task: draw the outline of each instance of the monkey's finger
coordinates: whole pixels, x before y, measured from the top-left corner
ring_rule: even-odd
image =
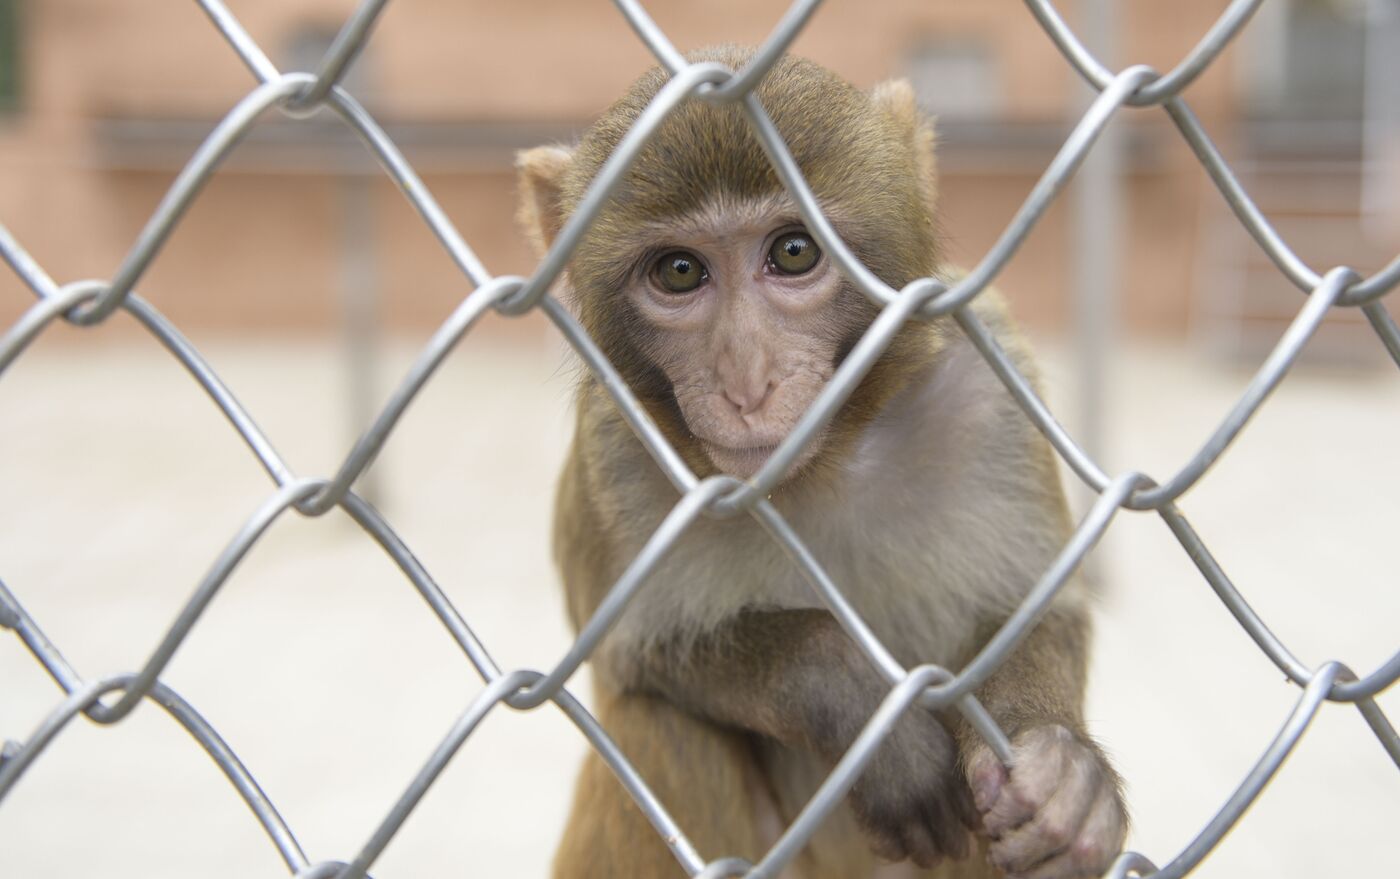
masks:
[[[1127,828],[1126,818],[1112,789],[1112,785],[1105,781],[1094,804],[1084,821],[1077,836],[1061,857],[1067,858],[1071,871],[1063,875],[1084,875],[1098,877],[1106,871],[1122,848]],[[1049,873],[1044,879],[1053,879],[1057,874]]]
[[[940,835],[927,822],[916,818],[903,827],[903,837],[906,842],[908,858],[919,866],[927,869],[942,861],[946,853],[942,848]]]
[[[880,859],[891,862],[898,862],[906,859],[908,855],[908,850],[903,840],[902,835],[886,833],[871,833],[868,841],[871,851]]]
[[[989,811],[999,796],[1002,789],[1009,779],[1007,770],[989,747],[983,745],[974,751],[967,760],[965,773],[976,811],[982,813]]]
[[[904,843],[903,834],[895,833],[873,833],[869,835],[868,842],[872,852],[875,852],[875,857],[896,864],[909,856],[909,850]]]
[[[1110,794],[1099,797],[1075,840],[1057,855],[1023,872],[1011,874],[1011,879],[1096,879],[1106,872],[1120,849],[1126,825],[1115,798]]]
[[[949,783],[951,801],[954,814],[966,829],[979,832],[982,828],[981,814],[975,803],[973,793],[968,785],[958,778],[952,778]]]
[[[934,836],[926,825],[920,822],[912,822],[905,827],[904,836],[908,859],[923,869],[930,869],[940,864],[943,859],[943,854]]]
[[[956,789],[963,786],[959,784],[951,786],[950,796],[930,800],[923,808],[923,822],[927,833],[938,851],[956,861],[968,856],[971,840],[967,825],[961,813],[961,807],[958,803]]]
[[[1098,879],[1102,876],[1103,870],[1084,870],[1075,865],[1066,852],[1026,872],[1008,873],[1006,879]]]
[[[1053,794],[1037,811],[1033,819],[1005,834],[994,843],[992,850],[993,860],[1000,868],[1011,873],[1027,870],[1068,850],[1077,839],[1088,816],[1107,783],[1093,759],[1071,759],[1066,761],[1065,772]]]
[[[1066,748],[1033,746],[1018,750],[1015,763],[1007,782],[1002,785],[995,800],[982,816],[987,834],[993,839],[998,839],[1033,819],[1052,796],[1069,770],[1070,756]]]

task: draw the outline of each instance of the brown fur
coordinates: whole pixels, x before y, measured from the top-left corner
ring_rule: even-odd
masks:
[[[779,62],[760,85],[757,93],[835,227],[856,255],[894,289],[936,272],[939,263],[932,204],[935,191],[931,125],[918,111],[907,84],[889,84],[870,97],[814,63],[788,56]],[[648,329],[616,295],[637,259],[638,226],[673,221],[712,201],[757,199],[782,189],[740,107],[690,101],[682,105],[659,127],[577,249],[569,270],[570,294],[581,321],[691,467],[704,476],[713,472],[678,413],[670,386],[644,352]],[[565,168],[555,147],[532,151],[522,156],[522,219],[538,241],[549,241],[561,222],[544,229],[538,217],[570,217],[600,168],[666,80],[665,72],[655,68],[640,79],[582,138]],[[937,350],[941,329],[936,325],[914,322],[901,332],[833,423],[830,434],[837,447],[877,413],[898,387]],[[847,351],[877,312],[865,296],[847,284],[839,304]],[[693,53],[691,61],[717,61],[737,69],[749,57],[749,50],[729,46]],[[914,181],[914,186],[870,187],[870,180]]]
[[[724,854],[756,859],[761,854],[750,792],[758,782],[747,737],[732,731],[725,731],[653,696],[621,693],[598,688],[596,713],[619,747],[697,850],[711,858]],[[667,845],[596,753],[590,753],[581,769],[572,810],[573,817],[555,855],[555,876],[594,879],[660,879],[685,876]]]
[[[967,342],[939,323],[912,322],[902,331],[835,420],[815,461],[785,481],[773,497],[898,661],[960,667],[992,635],[1065,540],[1070,527],[1054,455]],[[753,522],[698,521],[682,538],[593,659],[599,718],[705,859],[736,855],[755,860],[775,841],[774,826],[791,823],[886,692],[887,685]],[[648,345],[651,330],[621,293],[651,257],[648,230],[669,228],[708,207],[781,197],[781,188],[739,108],[690,101],[660,127],[573,255],[562,294],[687,462],[702,475],[712,471]],[[887,283],[896,288],[940,271],[933,211],[936,183],[932,127],[919,112],[907,83],[886,83],[867,96],[811,62],[784,57],[757,92],[843,240]],[[960,854],[970,794],[962,773],[985,756],[980,740],[958,720],[917,711],[902,718],[847,800],[822,827],[785,877],[811,879],[924,876],[942,879],[991,879],[1005,875],[984,859],[989,841],[977,840],[969,856],[927,872],[882,868],[871,847],[896,855]],[[582,627],[676,498],[599,383],[585,375],[578,388],[576,434],[558,488],[553,538],[572,623]],[[1062,726],[1100,763],[1080,717],[1090,631],[1083,598],[1075,584],[977,695],[1009,734]],[[555,861],[555,879],[659,879],[684,875],[676,860],[596,754],[590,754],[580,776],[573,812]],[[546,147],[521,154],[522,220],[540,249],[547,248],[608,156],[667,78],[653,69],[613,106],[571,151]],[[853,343],[877,312],[864,296],[846,284],[832,310],[833,330]],[[859,468],[871,438],[904,444],[883,463],[896,473],[878,498],[859,495],[873,481]],[[1034,368],[996,297],[985,294],[974,307],[1028,374]],[[691,56],[740,68],[749,51],[725,46]],[[931,837],[907,823],[911,810]]]

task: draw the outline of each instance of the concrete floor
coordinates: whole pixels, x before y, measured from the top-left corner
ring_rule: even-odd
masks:
[[[213,558],[270,490],[265,475],[194,384],[154,345],[65,330],[44,338],[0,380],[0,576],[85,676],[135,669],[146,657]],[[407,582],[350,521],[337,513],[316,521],[287,516],[254,549],[175,657],[163,679],[203,712],[254,772],[313,859],[352,857],[481,684]],[[1291,376],[1248,432],[1182,506],[1233,578],[1284,641],[1310,664],[1339,657],[1364,674],[1396,650],[1399,627],[1400,375],[1390,371],[1302,370]],[[570,642],[546,545],[552,482],[568,436],[568,368],[559,346],[487,329],[469,338],[411,410],[373,471],[380,506],[504,667],[552,665]],[[1164,864],[1213,816],[1265,747],[1297,696],[1228,616],[1159,520],[1124,513],[1095,556],[1104,586],[1089,716],[1126,776],[1136,823],[1130,845]],[[161,711],[147,705],[114,728],[75,722],[0,805],[0,876],[27,879],[285,876],[280,859],[212,763]],[[494,713],[473,735],[375,866],[376,877],[545,875],[584,742],[555,710]],[[1329,705],[1254,810],[1195,875],[1220,879],[1400,876],[1400,775],[1350,707]],[[300,474],[330,474],[349,446],[342,351],[325,341],[194,338]],[[1111,378],[1109,463],[1165,477],[1191,454],[1243,387],[1248,373],[1208,365],[1185,351],[1126,346]],[[0,738],[24,739],[59,700],[58,691],[15,638],[0,638]],[[386,392],[423,338],[394,344],[379,392]],[[1051,385],[1069,388],[1073,376],[1064,358],[1048,357]],[[1400,691],[1380,700],[1400,720]]]

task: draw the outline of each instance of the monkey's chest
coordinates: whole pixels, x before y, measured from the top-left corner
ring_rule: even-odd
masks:
[[[916,541],[905,535],[873,534],[838,517],[823,521],[795,514],[791,523],[821,571],[807,570],[753,519],[698,522],[678,540],[626,610],[614,634],[619,640],[656,641],[701,634],[721,627],[726,620],[747,609],[827,608],[818,580],[825,577],[897,656],[918,657],[917,661],[946,661],[964,641],[949,623],[966,621],[968,614],[958,607],[959,592],[947,589],[936,573],[939,540]]]

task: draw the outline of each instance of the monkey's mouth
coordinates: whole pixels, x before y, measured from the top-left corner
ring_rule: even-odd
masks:
[[[708,457],[722,472],[740,479],[747,479],[755,475],[777,447],[777,443],[743,447],[728,447],[706,440],[701,442]]]
[[[780,443],[738,447],[725,446],[702,438],[701,443],[708,458],[721,472],[743,480],[751,479],[768,461]],[[778,481],[782,482],[802,470],[816,455],[823,445],[825,434],[824,430],[808,442]]]

